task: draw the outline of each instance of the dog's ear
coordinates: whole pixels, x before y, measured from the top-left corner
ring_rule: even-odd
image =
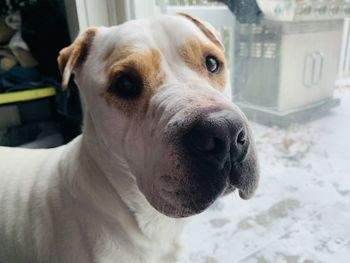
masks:
[[[194,23],[208,38],[209,39],[222,50],[224,51],[225,49],[223,44],[220,39],[216,30],[212,25],[207,22],[193,16],[186,13],[177,13],[177,15],[182,16],[188,19]]]
[[[59,69],[61,73],[62,77],[62,87],[64,90],[68,88],[68,84],[71,76],[74,73],[82,66],[86,59],[88,55],[95,35],[97,30],[95,27],[91,27],[77,37],[75,41],[69,46],[61,50],[57,59]]]

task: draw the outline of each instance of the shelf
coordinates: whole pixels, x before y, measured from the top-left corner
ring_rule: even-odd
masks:
[[[5,93],[0,93],[0,105],[6,104],[13,103],[28,101],[45,98],[55,96],[56,92],[54,87],[45,87],[41,88],[27,90]]]

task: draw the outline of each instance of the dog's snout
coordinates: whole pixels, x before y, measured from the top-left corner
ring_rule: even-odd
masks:
[[[207,162],[207,163],[220,169],[221,169],[228,163],[242,161],[246,156],[249,143],[249,139],[247,135],[246,125],[242,117],[237,113],[229,111],[222,111],[211,113],[205,116],[201,116],[188,131],[185,136],[185,147],[188,148],[195,157]]]

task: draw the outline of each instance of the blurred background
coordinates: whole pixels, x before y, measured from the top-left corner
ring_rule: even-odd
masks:
[[[77,89],[72,81],[70,90],[63,92],[60,86],[60,76],[56,62],[59,50],[71,43],[79,32],[89,26],[110,26],[155,14],[171,14],[186,12],[209,22],[220,32],[225,47],[231,75],[232,89],[226,92],[229,98],[241,107],[251,121],[259,155],[261,170],[261,184],[254,198],[249,201],[242,201],[234,194],[219,200],[207,211],[191,219],[183,235],[184,245],[183,263],[288,262],[349,262],[350,256],[350,124],[350,0],[225,0],[219,1],[187,0],[1,0],[0,5],[0,145],[33,148],[48,148],[62,145],[81,133],[81,108]]]

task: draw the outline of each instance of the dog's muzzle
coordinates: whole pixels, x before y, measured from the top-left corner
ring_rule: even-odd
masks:
[[[236,113],[228,111],[221,111],[212,113],[198,119],[190,129],[183,139],[184,144],[189,150],[195,158],[218,170],[228,169],[231,163],[242,162],[247,155],[250,142],[243,119]]]
[[[219,110],[197,116],[186,129],[180,138],[181,160],[185,167],[184,172],[186,175],[186,186],[177,192],[177,196],[185,208],[192,213],[198,213],[204,210],[220,196],[233,191],[238,187],[241,198],[246,199],[250,198],[256,188],[258,180],[257,162],[255,154],[255,150],[250,131],[247,121],[237,112],[230,110]]]

